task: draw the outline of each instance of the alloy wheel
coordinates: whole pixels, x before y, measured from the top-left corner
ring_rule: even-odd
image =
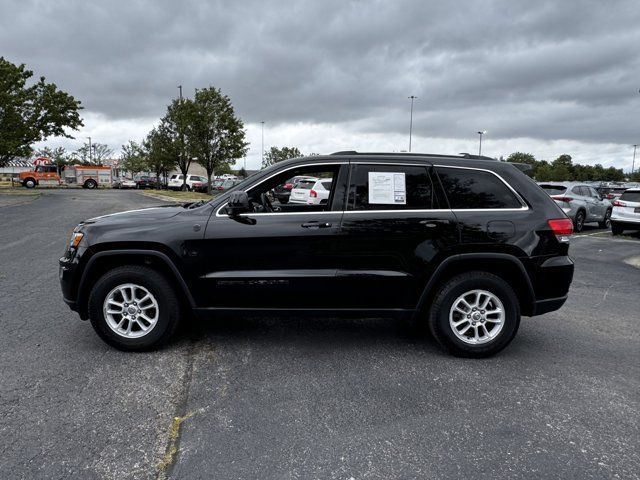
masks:
[[[505,312],[503,304],[497,296],[486,290],[475,289],[460,295],[452,304],[449,315],[449,324],[456,337],[465,343],[474,345],[487,343],[496,338],[504,326],[505,318]]]
[[[118,335],[127,338],[139,338],[148,334],[156,326],[159,316],[159,309],[158,302],[150,291],[143,286],[132,283],[127,283],[117,286],[111,290],[104,300],[103,309],[105,320],[110,329]]]

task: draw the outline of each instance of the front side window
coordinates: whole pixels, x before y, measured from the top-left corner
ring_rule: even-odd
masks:
[[[383,210],[430,209],[437,208],[432,183],[426,167],[418,166],[360,164],[352,167],[347,210]]]
[[[248,190],[247,191],[254,213],[278,213],[316,211],[326,211],[331,210],[335,188],[331,188],[336,182],[340,168],[340,164],[317,165],[293,168],[282,172]],[[290,195],[285,197],[277,195],[280,186],[293,179],[294,181],[291,186]],[[319,181],[325,182],[330,187],[325,190],[314,190],[313,186]],[[237,180],[227,180],[231,187]]]
[[[473,169],[438,167],[437,172],[450,205],[451,209],[491,209],[522,208],[522,205],[515,195],[500,178],[490,172]]]

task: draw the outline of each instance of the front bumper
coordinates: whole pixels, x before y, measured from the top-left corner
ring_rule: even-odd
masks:
[[[63,256],[59,261],[59,278],[64,302],[69,306],[72,311],[77,311],[77,302],[73,282],[74,275],[77,264],[75,261]]]

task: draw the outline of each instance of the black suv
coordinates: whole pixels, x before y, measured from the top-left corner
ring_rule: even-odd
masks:
[[[267,168],[209,202],[138,210],[89,219],[77,226],[59,268],[64,301],[84,319],[89,319],[102,340],[125,351],[154,348],[169,338],[184,315],[190,311],[197,318],[233,313],[335,315],[405,317],[428,328],[445,349],[457,355],[480,357],[498,352],[514,339],[522,315],[533,316],[558,309],[565,303],[575,267],[567,252],[573,224],[551,198],[513,164],[464,156],[342,152],[332,155],[292,159]],[[332,179],[328,201],[320,204],[279,204],[270,191],[295,175]]]

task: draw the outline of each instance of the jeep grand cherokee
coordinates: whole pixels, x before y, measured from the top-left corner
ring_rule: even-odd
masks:
[[[84,319],[89,319],[101,339],[122,350],[153,349],[167,340],[188,310],[199,319],[227,313],[249,313],[369,316],[405,317],[428,328],[439,343],[452,354],[477,357],[495,354],[511,342],[518,329],[521,316],[533,316],[559,309],[566,300],[575,267],[567,254],[573,225],[553,200],[513,164],[464,156],[341,152],[331,155],[292,159],[266,169],[213,200],[186,205],[143,209],[89,219],[77,225],[60,265],[60,279],[65,302]],[[270,192],[295,175],[331,179],[328,202],[319,205],[278,203]]]

